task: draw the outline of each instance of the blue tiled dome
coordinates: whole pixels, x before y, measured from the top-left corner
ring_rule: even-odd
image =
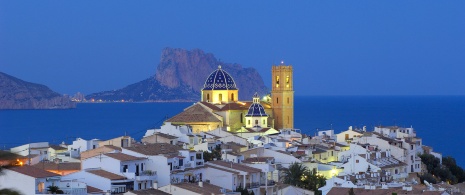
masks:
[[[252,103],[249,108],[248,110],[248,114],[247,112],[246,117],[251,116],[251,117],[258,116],[268,116],[265,111],[263,106],[259,103]]]
[[[259,97],[257,93],[255,93],[253,97],[253,102],[250,106],[246,115],[246,117],[252,116],[250,117],[259,116],[268,116],[265,111],[263,106],[260,103]]]
[[[218,65],[218,69],[214,71],[210,74],[205,82],[203,90],[236,90],[237,88],[235,83],[233,79],[227,72],[220,68],[222,67]]]

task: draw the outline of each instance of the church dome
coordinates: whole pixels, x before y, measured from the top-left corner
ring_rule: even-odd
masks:
[[[269,116],[266,113],[264,108],[260,103],[259,97],[257,93],[255,93],[253,97],[253,102],[250,106],[246,115],[246,117],[254,117],[258,116],[260,117],[265,116]]]
[[[235,83],[233,79],[227,72],[220,68],[222,67],[218,65],[218,69],[214,71],[210,74],[205,82],[203,90],[237,90],[236,84]]]

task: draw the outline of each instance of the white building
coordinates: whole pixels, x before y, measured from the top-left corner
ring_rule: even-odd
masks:
[[[52,186],[58,186],[61,180],[61,176],[57,174],[40,169],[32,166],[25,165],[23,166],[15,166],[7,168],[2,170],[2,174],[0,177],[0,189],[5,188],[9,188],[17,191],[21,193],[26,195],[41,194],[47,194],[47,187]]]

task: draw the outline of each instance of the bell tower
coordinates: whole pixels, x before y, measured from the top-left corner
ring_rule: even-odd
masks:
[[[272,107],[274,122],[274,129],[294,129],[294,101],[293,78],[293,69],[291,65],[285,65],[282,61],[281,64],[272,66],[272,84],[271,97]]]

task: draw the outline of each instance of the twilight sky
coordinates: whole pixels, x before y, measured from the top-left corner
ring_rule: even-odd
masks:
[[[79,91],[86,94],[107,90],[117,89],[144,79],[154,74],[163,48],[172,47],[189,49],[198,48],[213,54],[224,62],[238,63],[246,67],[255,67],[269,87],[271,65],[281,61],[294,66],[296,95],[465,95],[465,1],[295,1],[290,2],[267,1],[27,1],[0,1],[0,71],[20,78],[24,80],[43,84],[60,93],[74,94]]]

